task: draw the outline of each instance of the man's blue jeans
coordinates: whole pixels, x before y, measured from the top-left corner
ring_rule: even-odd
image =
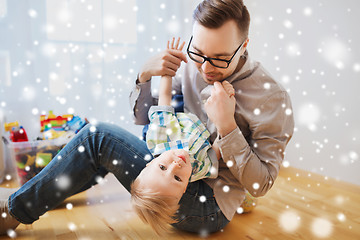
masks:
[[[31,224],[47,211],[55,208],[67,198],[90,187],[95,184],[98,177],[103,177],[109,172],[113,173],[122,185],[130,192],[130,186],[141,171],[153,157],[147,148],[146,143],[134,135],[115,125],[103,123],[95,125],[87,125],[67,144],[41,172],[25,184],[16,192],[9,197],[9,206],[10,212],[20,223]],[[177,216],[180,221],[173,226],[179,229],[192,232],[201,232],[208,233],[217,231],[223,228],[228,222],[216,203],[212,189],[204,182],[200,180],[189,184],[187,190],[180,201],[180,208]],[[201,195],[207,197],[205,202],[198,201]]]

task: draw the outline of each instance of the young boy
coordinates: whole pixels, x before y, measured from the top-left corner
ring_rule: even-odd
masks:
[[[216,142],[211,146],[208,140],[210,134],[202,122],[194,114],[188,113],[175,113],[173,107],[171,107],[171,95],[172,80],[170,76],[162,76],[160,84],[159,99],[158,106],[152,106],[149,111],[150,126],[147,135],[147,145],[150,151],[155,158],[150,162],[146,166],[135,180],[131,187],[132,201],[136,212],[143,221],[150,224],[158,233],[165,229],[167,224],[175,222],[173,218],[178,207],[178,203],[186,189],[189,182],[193,182],[203,178],[216,178],[218,170],[218,160],[220,157],[220,152]],[[222,83],[230,98],[234,96],[234,90],[231,84],[226,81]],[[180,37],[175,44],[172,38],[171,49],[175,49],[182,50],[185,43],[184,41],[179,48]]]

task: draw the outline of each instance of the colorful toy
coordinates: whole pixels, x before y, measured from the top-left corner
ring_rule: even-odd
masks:
[[[38,168],[41,167],[39,168],[43,168],[48,164],[49,164],[52,159],[53,156],[52,153],[37,153],[36,155],[36,159],[35,161],[36,165],[34,165]]]
[[[75,132],[76,133],[82,129],[88,122],[86,118],[84,119],[79,118],[81,117],[75,116],[74,116],[72,120],[68,122],[67,121],[67,125],[69,129],[65,129],[68,130],[70,130]]]
[[[25,130],[21,125],[20,127],[18,121],[15,122],[7,123],[4,124],[5,131],[9,131],[10,133],[10,138],[12,142],[24,142],[28,141],[28,139],[27,134]]]
[[[41,115],[40,118],[41,132],[45,132],[51,129],[57,131],[72,131],[76,133],[81,129],[88,123],[87,119],[81,119],[80,117],[69,114],[65,115],[59,116],[54,115],[52,111],[49,111],[49,114],[46,118],[46,115]],[[44,137],[44,139],[51,139],[56,137]],[[52,135],[57,135],[53,133],[52,133]]]
[[[41,132],[48,131],[46,130],[53,129],[57,131],[64,131],[66,126],[67,122],[72,120],[74,115],[68,114],[60,116],[57,116],[53,114],[53,111],[49,111],[49,114],[46,118],[46,115],[41,115],[40,118]]]
[[[53,129],[49,129],[49,130],[43,132],[42,135],[43,136],[42,139],[48,140],[58,138],[65,135],[66,134],[68,133],[65,131],[57,131]]]
[[[13,122],[7,123],[4,124],[5,131],[10,131],[14,128],[20,127],[19,126],[19,122],[17,121]]]

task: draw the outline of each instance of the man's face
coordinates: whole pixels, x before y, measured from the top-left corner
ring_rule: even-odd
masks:
[[[194,23],[193,30],[193,39],[189,50],[207,57],[228,60],[232,57],[238,47],[243,43],[244,39],[242,39],[235,21],[231,20],[222,25],[220,28],[214,29],[207,28],[201,25],[197,22]],[[204,63],[200,63],[194,62],[203,78],[206,83],[212,84],[216,81],[222,81],[234,73],[238,66],[240,57],[245,51],[247,43],[247,39],[243,46],[238,51],[234,57],[228,68],[224,69],[215,67],[207,61]]]
[[[162,195],[171,196],[177,198],[177,202],[179,200],[186,189],[192,170],[189,154],[184,150],[170,150],[163,153],[159,156],[154,159],[149,163],[146,166],[139,175],[140,179],[140,183],[142,187],[152,189],[153,191],[161,193]]]

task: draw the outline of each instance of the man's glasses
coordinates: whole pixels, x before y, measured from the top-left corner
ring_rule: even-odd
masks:
[[[238,47],[233,55],[230,59],[231,60],[226,60],[222,59],[205,57],[205,56],[198,54],[189,50],[193,36],[192,35],[187,48],[187,53],[192,60],[198,63],[204,63],[207,61],[212,65],[215,67],[224,69],[228,68],[231,62],[238,51],[242,47],[245,42],[245,41]]]

